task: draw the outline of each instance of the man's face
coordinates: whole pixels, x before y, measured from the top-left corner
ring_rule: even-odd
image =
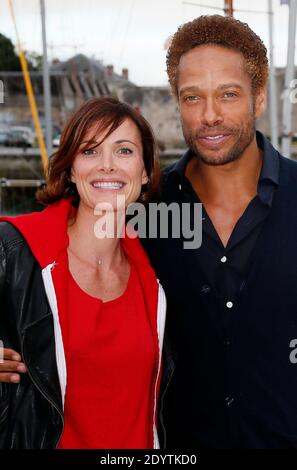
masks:
[[[255,120],[263,111],[265,107],[265,92],[261,90],[255,98],[252,93],[251,81],[244,67],[244,58],[238,51],[215,45],[204,45],[195,48],[182,55],[178,69],[178,97],[184,136],[187,143],[201,161],[209,165],[222,165],[237,160],[251,143],[255,135]]]

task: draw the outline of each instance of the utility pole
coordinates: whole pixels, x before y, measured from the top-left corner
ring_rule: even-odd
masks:
[[[269,82],[270,114],[270,128],[271,142],[274,147],[278,150],[278,115],[277,96],[276,77],[274,63],[274,53],[273,30],[273,21],[274,17],[273,15],[272,0],[268,0],[268,9],[269,31],[270,67]]]
[[[289,17],[288,40],[287,65],[285,75],[285,81],[283,97],[283,124],[282,135],[283,133],[282,142],[282,154],[286,157],[291,158],[291,141],[293,132],[292,131],[292,103],[290,99],[290,88],[291,82],[294,77],[294,66],[295,44],[296,30],[297,8],[297,0],[286,0],[289,7]]]
[[[52,152],[52,126],[51,103],[51,99],[50,82],[48,61],[47,54],[46,30],[45,7],[45,0],[40,0],[40,4],[42,27],[42,32],[43,54],[43,80],[44,102],[45,115],[46,133],[46,143],[47,153],[49,157]]]
[[[233,16],[233,0],[224,0],[224,7],[225,15],[228,16]]]

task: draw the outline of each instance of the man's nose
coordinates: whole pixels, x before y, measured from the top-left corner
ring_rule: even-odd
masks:
[[[202,118],[203,124],[210,126],[213,126],[221,123],[223,119],[222,115],[221,108],[217,102],[214,98],[209,98],[205,100],[205,105],[203,111]]]

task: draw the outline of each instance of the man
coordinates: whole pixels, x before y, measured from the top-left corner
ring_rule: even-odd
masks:
[[[265,46],[257,35],[245,24],[232,18],[214,15],[200,17],[180,27],[174,36],[167,57],[167,70],[172,91],[178,101],[184,136],[189,149],[179,161],[163,171],[162,200],[167,203],[203,203],[203,239],[201,247],[195,250],[184,249],[181,239],[174,238],[143,241],[165,290],[168,301],[167,329],[168,339],[176,356],[175,370],[165,377],[166,385],[160,405],[161,426],[164,430],[164,445],[169,448],[297,448],[297,366],[293,349],[297,343],[297,281],[297,164],[281,156],[255,127],[256,120],[265,110],[268,66]]]

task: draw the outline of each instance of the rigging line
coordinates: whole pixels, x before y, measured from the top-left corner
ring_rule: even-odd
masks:
[[[190,1],[183,1],[182,4],[193,5],[191,6],[196,6],[204,8],[217,10],[220,11],[224,11],[224,8],[220,7],[218,7],[211,5],[198,4]]]
[[[263,14],[273,14],[273,12],[266,11],[260,10],[253,10],[237,9],[233,9],[233,12],[248,13],[254,13],[258,14],[256,13]]]
[[[12,19],[15,28],[15,32],[17,40],[17,47],[22,71],[29,103],[32,116],[37,135],[43,166],[44,172],[46,171],[48,160],[47,151],[45,145],[41,128],[40,123],[37,105],[29,72],[26,58],[21,46],[20,40],[18,32],[17,27],[13,4],[12,0],[8,0]]]
[[[122,58],[124,53],[125,45],[127,37],[131,22],[133,14],[133,12],[135,4],[135,0],[131,0],[131,3],[128,18],[127,24],[123,39],[122,44],[121,51],[120,49],[119,59],[118,63],[122,65]]]
[[[116,41],[116,31],[118,28],[118,24],[121,16],[122,10],[123,2],[120,1],[117,12],[114,16],[112,14],[111,19],[111,24],[108,39],[108,41],[106,41],[106,46],[107,54],[106,52],[107,58],[107,60],[110,61],[110,57],[112,53],[112,48],[111,44]]]
[[[182,1],[182,4],[184,4],[206,8],[218,10],[223,11],[226,9],[224,8],[216,7],[212,5],[207,5],[199,4],[184,0],[186,1]],[[273,14],[272,12],[261,10],[255,10],[239,9],[233,8],[233,12],[245,13],[268,14]]]

